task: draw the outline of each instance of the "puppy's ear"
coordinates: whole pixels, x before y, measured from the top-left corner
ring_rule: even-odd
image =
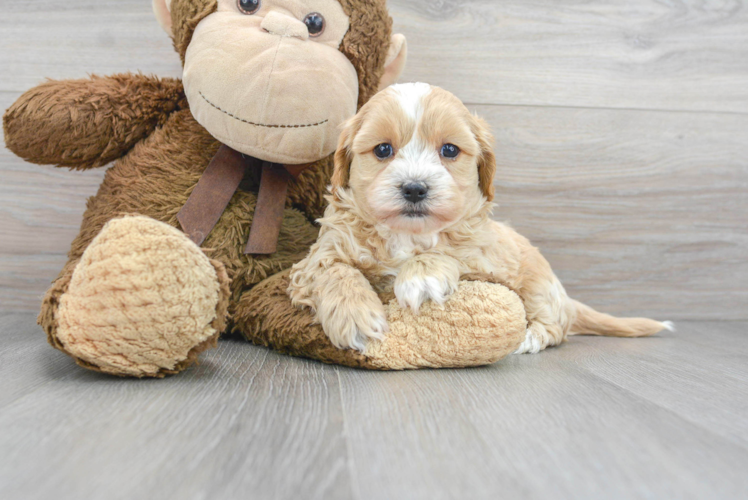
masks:
[[[494,178],[496,171],[496,160],[494,152],[494,144],[495,140],[486,121],[476,116],[473,116],[473,133],[479,143],[480,151],[477,163],[478,163],[479,183],[482,192],[488,201],[493,201],[495,194]]]
[[[333,194],[339,189],[348,187],[350,175],[350,170],[353,157],[352,147],[355,136],[360,128],[362,119],[360,113],[345,122],[342,129],[334,159],[334,171],[331,180]]]

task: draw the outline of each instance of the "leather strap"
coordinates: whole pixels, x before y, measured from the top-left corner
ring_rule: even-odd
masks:
[[[286,202],[288,186],[292,179],[298,179],[302,172],[311,166],[311,164],[297,165],[283,165],[263,162],[262,174],[255,213],[248,243],[244,254],[270,255],[277,251],[277,244]]]
[[[184,231],[192,241],[199,245],[203,243],[218,222],[233,196],[239,187],[248,168],[262,168],[259,192],[248,243],[244,254],[268,255],[275,253],[283,217],[289,183],[311,165],[283,165],[264,162],[242,154],[223,144],[206,169],[185,205],[178,214],[177,218]]]
[[[284,166],[263,161],[262,168],[262,176],[252,226],[250,232],[249,240],[244,253],[249,254],[269,255],[275,253],[286,203],[287,191],[291,176]]]
[[[209,164],[185,205],[178,214],[177,218],[183,230],[189,238],[199,246],[203,243],[218,222],[233,196],[236,192],[245,174],[247,168],[255,164],[256,160],[251,157],[245,156],[229,147],[222,145]]]

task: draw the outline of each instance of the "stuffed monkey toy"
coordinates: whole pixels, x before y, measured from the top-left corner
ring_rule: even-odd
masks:
[[[310,312],[294,309],[287,294],[289,268],[304,257],[319,233],[314,221],[323,214],[339,126],[380,89],[396,81],[406,63],[405,37],[391,34],[392,23],[383,0],[153,0],[157,18],[172,37],[184,69],[182,80],[128,74],[69,81],[49,81],[23,94],[3,116],[6,146],[29,162],[86,170],[111,164],[97,194],[89,199],[79,235],[73,241],[68,261],[45,296],[38,320],[53,346],[71,356],[82,367],[119,376],[158,377],[178,373],[196,361],[199,353],[214,346],[220,334],[233,330],[253,342],[294,355],[368,369],[475,366],[491,363],[515,350],[524,338],[526,325],[524,308],[518,296],[487,276],[467,276],[445,308],[427,304],[417,317],[386,296],[391,331],[385,341],[373,345],[364,353],[339,350],[332,345]],[[252,234],[256,231],[268,252],[252,252]]]

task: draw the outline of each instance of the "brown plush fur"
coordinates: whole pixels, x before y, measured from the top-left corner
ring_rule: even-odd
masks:
[[[145,215],[178,228],[176,215],[184,204],[219,145],[192,117],[188,110],[180,110],[169,117],[166,124],[137,146],[108,170],[97,195],[89,200],[80,233],[73,242],[69,255],[71,260],[45,298],[40,320],[50,339],[54,339],[54,310],[69,281],[76,263],[90,243],[108,221],[115,217],[130,214]],[[304,257],[309,247],[316,239],[317,229],[307,216],[294,208],[287,208],[281,230],[278,252],[271,256],[252,256],[243,254],[243,246],[247,240],[257,196],[251,192],[239,191],[235,195],[215,228],[203,245],[206,254],[224,265],[231,281],[231,304],[228,311],[232,314],[242,293],[269,276],[286,269]],[[307,184],[306,189],[299,189],[296,196],[322,189],[311,189]],[[52,341],[54,346],[60,348],[59,344]]]
[[[176,217],[220,144],[191,116],[180,81],[130,74],[104,78],[96,77],[86,80],[50,81],[25,93],[6,113],[3,119],[6,145],[27,161],[81,169],[103,166],[114,160],[97,194],[88,201],[80,232],[73,242],[67,263],[45,297],[39,318],[52,346],[65,350],[56,336],[56,312],[77,263],[88,246],[109,220],[123,215],[140,214],[179,227]],[[230,280],[230,301],[223,305],[232,317],[243,319],[236,324],[249,340],[298,354],[334,360],[329,346],[307,345],[301,351],[288,348],[282,339],[262,330],[262,318],[271,310],[264,301],[274,296],[251,289],[263,280],[287,269],[303,258],[316,238],[318,230],[311,220],[322,215],[326,204],[323,196],[332,172],[332,157],[316,163],[291,185],[277,252],[271,256],[248,256],[243,254],[256,201],[257,176],[248,177],[203,245],[204,253],[221,264]],[[377,90],[391,36],[391,23],[384,1],[339,0],[351,20],[351,28],[340,48],[357,69],[360,81],[359,104],[365,103]],[[198,22],[216,9],[215,0],[174,0],[171,5],[175,47],[182,59]],[[290,309],[285,320],[290,333],[308,325],[302,314]],[[182,369],[195,360],[198,352],[215,344],[214,338],[197,348],[175,371]]]
[[[94,76],[89,79],[62,81],[49,81],[23,94],[7,111],[4,118],[4,130],[7,147],[26,160],[38,164],[49,164],[76,169],[101,167],[121,157],[137,143],[154,132],[157,127],[163,126],[171,113],[187,107],[180,81],[166,78],[159,79],[138,74],[122,74],[103,78]]]
[[[309,311],[299,311],[292,305],[286,290],[289,284],[288,271],[264,281],[243,296],[237,308],[237,313],[234,317],[236,330],[255,343],[273,348],[281,352],[292,355],[312,358],[331,364],[341,364],[359,368],[376,369],[374,363],[358,352],[350,350],[340,350],[333,345],[320,326],[315,323],[314,315]]]
[[[186,52],[192,38],[193,33],[198,23],[207,16],[216,11],[218,5],[216,0],[192,0],[188,1],[178,0],[174,0],[171,4],[172,27],[174,47],[179,54],[183,64]]]
[[[351,28],[342,43],[341,50],[349,59],[356,69],[359,77],[359,108],[365,104],[378,90],[380,80],[384,71],[385,60],[389,46],[392,30],[392,20],[388,14],[385,0],[362,1],[358,0],[339,0],[344,10],[350,17]]]

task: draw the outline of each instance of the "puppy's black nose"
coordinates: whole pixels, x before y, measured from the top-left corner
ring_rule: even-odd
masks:
[[[421,183],[410,183],[403,185],[402,190],[403,197],[409,202],[414,203],[422,202],[427,198],[429,189],[425,184]]]

